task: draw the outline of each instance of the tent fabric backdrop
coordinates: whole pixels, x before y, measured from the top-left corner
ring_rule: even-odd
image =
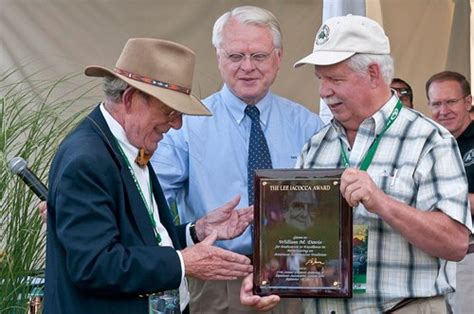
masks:
[[[0,72],[27,64],[18,74],[25,78],[37,70],[45,78],[62,76],[72,73],[80,73],[85,65],[94,64],[113,66],[128,37],[154,37],[175,41],[191,47],[197,54],[193,93],[202,99],[221,88],[221,82],[211,41],[211,34],[214,21],[224,12],[234,7],[244,5],[256,5],[271,10],[280,21],[283,32],[284,55],[279,75],[271,90],[301,103],[317,112],[319,97],[317,80],[313,74],[313,68],[308,66],[297,69],[292,68],[293,63],[312,51],[314,37],[322,19],[322,0],[264,0],[254,1],[215,0],[0,0]],[[428,113],[424,89],[425,80],[432,74],[445,69],[457,70],[470,78],[470,0],[379,0],[384,29],[390,38],[396,67],[396,75],[408,81],[414,89],[416,109]],[[86,82],[90,78],[80,77]],[[98,100],[101,91],[97,89]]]

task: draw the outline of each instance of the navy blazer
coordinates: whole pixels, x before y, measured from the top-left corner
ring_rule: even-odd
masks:
[[[179,257],[176,250],[185,246],[185,226],[175,227],[163,193],[152,167],[148,166],[152,183],[154,196],[159,209],[160,220],[169,233],[175,248],[158,246],[147,210],[124,160],[118,149],[118,145],[98,107],[96,107],[61,144],[53,160],[49,175],[47,242],[44,313],[148,313],[148,293],[179,288],[182,274]]]

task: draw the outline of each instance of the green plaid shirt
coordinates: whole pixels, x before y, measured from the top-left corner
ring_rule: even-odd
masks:
[[[382,138],[373,160],[367,171],[376,184],[388,195],[422,211],[432,211],[437,208],[472,231],[472,224],[467,195],[467,182],[463,165],[455,140],[449,132],[417,111],[403,108],[398,117]],[[354,294],[353,299],[305,299],[305,313],[372,313],[377,313],[387,310],[404,298],[442,295],[452,291],[455,285],[455,263],[431,256],[408,243],[403,236],[393,229],[375,214],[369,212],[360,204],[354,211],[354,216],[368,224],[367,291],[363,294]],[[297,168],[342,168],[340,139],[343,141],[351,166],[358,168],[366,152],[397,103],[397,99],[394,95],[381,109],[360,125],[353,147],[349,150],[349,145],[343,127],[335,119],[315,135],[304,146],[297,162]]]

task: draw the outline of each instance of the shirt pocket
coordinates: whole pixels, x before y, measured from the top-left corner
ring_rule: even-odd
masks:
[[[372,175],[371,176],[377,186],[386,194],[404,203],[414,206],[416,205],[416,201],[417,187],[415,181],[414,182],[413,168],[408,166],[402,166],[402,167],[394,169],[390,171],[384,171],[380,174]]]

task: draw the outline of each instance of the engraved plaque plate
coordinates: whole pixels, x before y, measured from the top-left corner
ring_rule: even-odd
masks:
[[[285,297],[331,297],[348,298],[352,296],[352,211],[340,193],[340,177],[344,169],[299,170],[293,169],[276,169],[274,170],[257,170],[255,180],[254,269],[254,293],[260,295],[276,294]]]

